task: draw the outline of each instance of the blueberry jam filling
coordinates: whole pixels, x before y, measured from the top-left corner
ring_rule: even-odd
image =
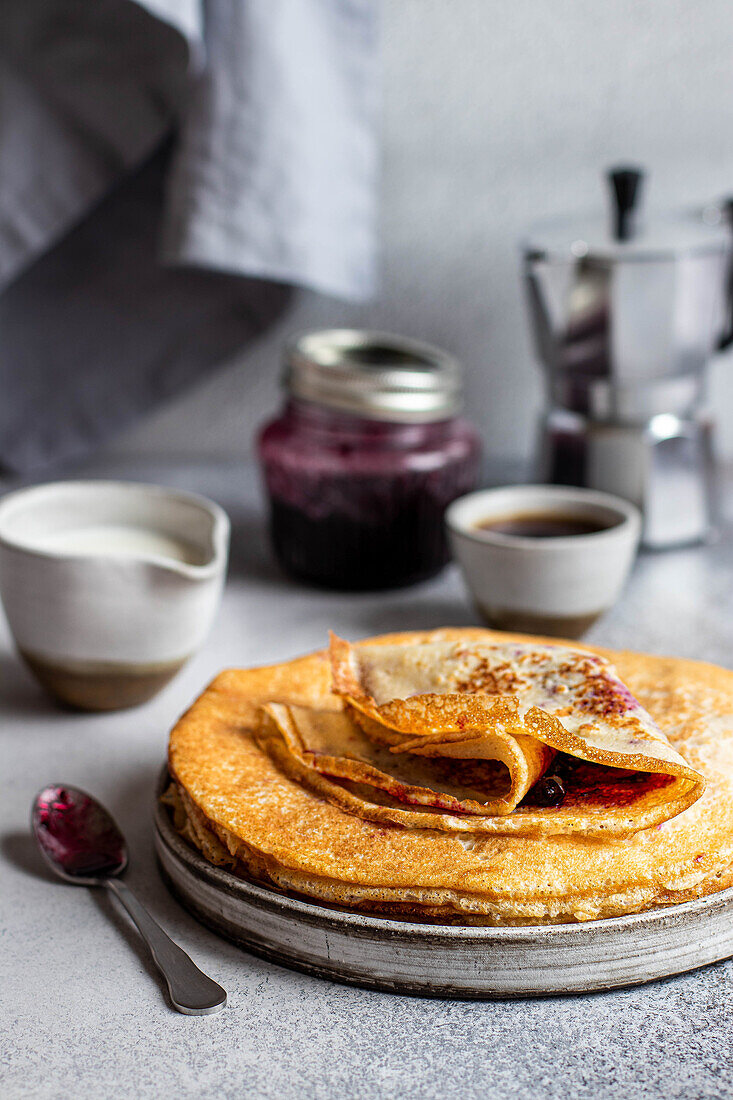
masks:
[[[564,781],[557,775],[553,774],[542,777],[533,787],[531,793],[534,804],[541,807],[560,807],[565,799],[566,791]]]
[[[529,791],[522,802],[524,807],[557,807],[564,805],[566,809],[578,807],[588,809],[629,806],[649,792],[665,787],[674,781],[674,776],[664,773],[637,772],[590,762],[564,754],[558,753],[553,763],[552,773],[543,777]]]

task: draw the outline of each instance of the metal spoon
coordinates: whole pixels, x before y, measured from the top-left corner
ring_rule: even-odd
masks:
[[[76,885],[105,886],[113,892],[128,912],[150,950],[153,959],[166,981],[173,1006],[180,1012],[191,1015],[209,1014],[224,1008],[227,1002],[226,992],[215,982],[198,969],[188,955],[169,938],[118,876],[125,870],[128,860],[127,846],[119,827],[104,807],[84,791],[67,785],[48,785],[37,794],[32,807],[31,826],[43,856],[54,871],[65,881]]]

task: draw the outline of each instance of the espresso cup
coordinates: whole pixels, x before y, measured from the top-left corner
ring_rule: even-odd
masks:
[[[622,499],[606,493],[577,488],[540,485],[523,485],[477,491],[455,500],[445,512],[450,545],[480,616],[490,625],[501,630],[574,638],[578,638],[616,601],[627,578],[637,549],[641,530],[641,515],[636,507]],[[542,517],[578,521],[578,527],[597,527],[584,533],[536,537],[508,533],[512,519],[523,516]],[[496,523],[505,530],[492,530],[491,523]]]

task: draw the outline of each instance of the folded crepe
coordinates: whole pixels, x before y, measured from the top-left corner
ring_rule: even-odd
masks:
[[[348,703],[344,714],[273,704],[264,707],[260,730],[261,741],[284,769],[348,810],[373,821],[450,831],[531,835],[554,833],[624,836],[670,819],[693,803],[702,793],[705,779],[686,763],[603,657],[580,649],[534,642],[493,644],[446,640],[355,646],[332,635],[330,650],[333,690]]]
[[[560,654],[579,651],[483,631],[449,630],[426,634],[390,636],[334,653],[348,658],[335,679],[345,697],[333,692],[330,662],[323,652],[282,665],[222,673],[176,726],[171,736],[169,760],[178,825],[209,858],[272,887],[335,905],[413,919],[468,923],[517,924],[593,919],[682,901],[722,889],[733,882],[733,672],[692,662],[619,653],[614,661],[631,694],[618,721],[594,713],[582,720],[538,704],[531,687],[512,710],[512,724],[490,728],[483,718],[508,692],[449,691],[433,677],[386,693],[378,687],[399,656],[404,672],[419,647],[422,670],[433,645],[444,647],[439,672],[456,689],[447,652],[452,652],[457,668],[469,649],[476,659],[481,648],[529,647],[535,656],[525,666],[559,671]],[[435,758],[437,748],[479,742],[488,735],[533,739],[553,753],[552,769],[568,757],[582,761],[575,767],[613,772],[608,759],[623,760],[625,779],[648,776],[666,781],[638,796],[634,785],[608,805],[582,780],[575,801],[570,777],[563,805],[531,806],[532,787],[510,813],[486,813],[482,807],[507,796],[509,788],[491,790],[505,764],[499,757]],[[635,833],[625,840],[592,824],[625,812]],[[670,801],[654,828],[639,824],[660,813],[657,795],[675,786],[680,811],[670,818]],[[596,687],[620,684],[602,651],[588,650],[603,671]],[[565,813],[569,819],[563,831],[536,825]],[[693,802],[678,780],[701,792],[706,777],[706,791]],[[380,727],[375,740],[353,716]],[[535,827],[512,826],[535,813]],[[382,810],[421,819],[379,817]],[[404,802],[404,787],[415,801]]]

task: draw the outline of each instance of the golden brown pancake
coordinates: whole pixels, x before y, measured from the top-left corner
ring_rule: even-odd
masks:
[[[413,827],[402,828],[366,819],[335,804],[312,786],[294,778],[255,740],[260,706],[270,703],[341,713],[344,702],[330,691],[331,677],[327,656],[321,653],[270,668],[223,672],[180,721],[171,734],[169,759],[181,815],[189,823],[191,840],[204,850],[207,846],[240,873],[326,903],[420,919],[515,924],[593,919],[669,904],[721,890],[733,880],[733,672],[693,662],[592,649],[593,654],[611,657],[632,694],[652,716],[679,759],[708,779],[704,795],[672,819],[641,830],[627,840],[591,839],[583,835],[513,836]],[[508,637],[479,630],[446,630],[431,634],[395,635],[373,640],[374,646],[415,642],[505,643]]]
[[[597,652],[539,639],[495,642],[449,638],[440,630],[418,642],[352,645],[332,634],[330,650],[333,690],[374,720],[416,742],[470,736],[486,728],[501,734],[499,727],[508,720],[503,711],[508,708],[517,729],[525,733],[533,720],[548,719],[546,735],[558,743],[554,747],[575,749],[601,763],[616,763],[640,751],[686,768],[684,761],[670,746],[657,725],[619,679],[609,661]]]
[[[273,703],[264,706],[259,741],[289,775],[362,818],[396,825],[491,834],[535,835],[573,832],[588,836],[626,836],[675,816],[699,797],[705,782],[672,748],[655,722],[631,695],[608,662],[597,654],[559,644],[506,642],[491,644],[433,638],[418,643],[353,646],[332,634],[330,651],[333,687],[347,703],[343,713]],[[552,767],[550,780],[533,786]]]
[[[508,769],[494,758],[472,758],[483,746],[478,738],[448,748],[465,750],[466,759],[392,751],[371,741],[350,714],[269,703],[262,710],[256,738],[284,772],[345,809],[365,819],[407,827],[431,828],[454,832],[535,836],[556,833],[622,837],[675,816],[691,803],[688,782],[670,775],[608,767],[568,757],[555,758],[552,771],[562,778],[564,793],[559,804],[547,804],[541,793],[529,792],[521,804],[506,812],[510,782]]]
[[[494,759],[455,759],[394,752],[371,741],[356,722],[346,713],[268,703],[263,709],[259,729],[259,739],[272,752],[271,739],[281,745],[280,759],[290,758],[299,777],[303,775],[303,767],[335,781],[367,787],[371,798],[383,797],[402,809],[406,803],[440,814],[444,812],[485,815],[487,806],[500,802],[508,790],[509,778],[506,766]],[[430,827],[426,820],[416,823]]]

